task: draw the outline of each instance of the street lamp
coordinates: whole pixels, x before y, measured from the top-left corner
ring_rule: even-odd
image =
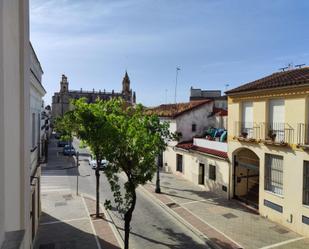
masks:
[[[162,153],[161,152],[158,156],[157,161],[157,173],[156,184],[155,193],[161,193],[160,184],[160,166]]]

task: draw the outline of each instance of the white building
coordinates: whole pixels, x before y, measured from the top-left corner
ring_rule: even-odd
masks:
[[[0,103],[0,212],[0,248],[18,248],[27,249],[31,248],[30,200],[31,200],[30,183],[30,138],[29,131],[31,130],[30,123],[30,78],[29,15],[29,5],[28,0],[6,0],[0,2]]]
[[[179,134],[180,140],[170,142],[159,160],[166,171],[170,171],[181,175],[193,183],[203,186],[207,190],[212,191],[228,197],[229,166],[227,152],[227,145],[226,140],[227,136],[226,127],[227,111],[221,108],[215,107],[215,100],[202,100],[176,104],[162,105],[148,110],[149,114],[153,113],[158,115],[162,121],[167,121],[170,125],[170,132]],[[220,132],[220,136],[216,136],[217,132]],[[210,130],[213,134],[209,134]]]
[[[43,153],[45,152],[46,140],[45,125],[44,104],[43,97],[46,93],[46,92],[42,84],[42,77],[43,71],[34,49],[30,42],[30,125],[31,129],[30,136],[30,149],[31,157],[30,170],[31,192],[31,214],[30,218],[31,226],[31,231],[32,241],[35,237],[36,231],[38,226],[38,222],[41,210],[40,199],[41,166],[40,165],[42,162]]]

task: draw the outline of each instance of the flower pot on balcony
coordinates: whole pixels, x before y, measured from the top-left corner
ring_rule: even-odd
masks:
[[[241,135],[242,138],[247,138],[248,137],[248,133],[246,132],[242,132]]]

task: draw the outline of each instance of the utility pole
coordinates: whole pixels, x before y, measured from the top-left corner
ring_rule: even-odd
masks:
[[[176,105],[177,90],[178,76],[178,71],[182,70],[179,68],[181,67],[176,67],[176,77],[175,90],[175,94],[174,101]]]

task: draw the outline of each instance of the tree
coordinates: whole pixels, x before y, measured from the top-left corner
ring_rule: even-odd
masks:
[[[168,129],[169,125],[166,123],[160,123],[159,117],[152,115],[146,116],[141,105],[134,107],[127,107],[123,101],[118,99],[109,101],[105,103],[106,117],[112,128],[110,129],[114,132],[108,134],[110,145],[114,149],[109,151],[105,155],[110,164],[106,168],[104,172],[109,182],[113,193],[115,206],[119,212],[123,215],[124,221],[125,238],[124,243],[125,249],[129,249],[129,244],[130,224],[135,207],[137,198],[136,193],[136,189],[140,184],[143,185],[152,179],[156,171],[156,165],[155,160],[159,153],[165,149],[167,139],[172,137]],[[119,180],[119,173],[124,172],[126,180],[123,185]],[[112,209],[112,202],[109,200],[105,202],[105,208]]]
[[[83,141],[89,146],[91,151],[96,159],[97,165],[95,170],[96,180],[96,217],[99,218],[100,216],[100,195],[99,191],[100,187],[100,166],[105,154],[111,149],[109,141],[110,135],[112,132],[109,123],[106,118],[106,113],[103,101],[99,101],[99,100],[94,103],[87,104],[84,98],[78,100],[72,101],[73,108],[74,108],[71,112],[67,112],[61,121],[65,123],[65,127],[71,129],[77,137]]]

